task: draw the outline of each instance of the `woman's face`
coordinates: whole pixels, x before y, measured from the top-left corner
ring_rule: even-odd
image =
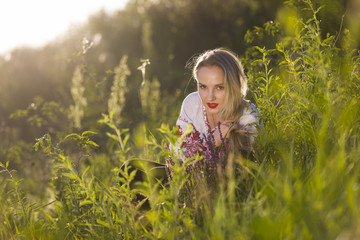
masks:
[[[203,104],[205,106],[207,114],[218,114],[222,108],[224,104],[225,99],[224,76],[222,69],[216,66],[204,66],[200,67],[197,73],[198,87],[199,94]]]

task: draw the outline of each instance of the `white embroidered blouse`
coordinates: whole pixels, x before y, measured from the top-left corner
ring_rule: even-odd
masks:
[[[186,131],[190,122],[196,130],[200,133],[200,137],[208,133],[208,127],[205,109],[205,107],[202,103],[201,99],[198,92],[193,92],[186,97],[183,101],[179,117],[176,123],[180,128],[178,129],[181,131]],[[248,106],[244,108],[243,113],[239,120],[237,124],[238,128],[244,130],[249,134],[250,146],[252,146],[255,137],[257,133],[256,125],[258,122],[258,110],[250,101],[246,101]]]

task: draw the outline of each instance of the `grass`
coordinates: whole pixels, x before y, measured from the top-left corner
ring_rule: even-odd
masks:
[[[127,129],[117,127],[121,117],[121,105],[115,113],[104,114],[98,122],[106,133],[102,134],[87,130],[81,134],[71,133],[57,141],[56,134],[47,134],[37,140],[35,147],[51,164],[51,179],[42,198],[29,194],[23,186],[25,179],[9,168],[9,163],[2,163],[0,207],[0,239],[356,239],[360,238],[359,184],[360,166],[359,160],[360,98],[360,55],[352,49],[353,39],[347,30],[341,38],[329,35],[322,39],[317,12],[309,1],[300,1],[302,5],[291,21],[296,23],[296,27],[281,29],[286,18],[279,18],[279,22],[267,23],[262,31],[277,40],[273,49],[255,46],[249,48],[243,61],[249,77],[249,96],[259,109],[261,124],[251,160],[230,153],[223,169],[213,176],[217,181],[213,184],[207,184],[204,180],[204,170],[189,174],[187,164],[179,164],[178,156],[165,146],[169,143],[175,143],[177,136],[176,129],[162,125],[152,134],[145,123],[138,128],[135,140]],[[152,160],[164,164],[171,155],[174,164],[171,168],[172,180],[165,184],[152,178],[149,174],[134,188],[132,184],[138,170],[130,171],[119,167],[127,160]],[[147,126],[153,126],[158,120],[154,106],[147,106],[153,122]],[[188,164],[198,161],[204,161],[204,157],[196,155],[186,160]],[[122,91],[117,96],[124,97],[124,89],[117,85],[111,91]],[[126,62],[122,61],[117,69],[126,69]],[[299,1],[288,1],[288,6],[295,6]],[[126,76],[116,76],[124,84]],[[106,144],[101,145],[102,136],[106,136]],[[249,31],[247,35],[250,43],[253,32]],[[309,17],[301,19],[302,12]],[[145,99],[150,94],[141,94]],[[80,125],[79,114],[76,121]],[[159,89],[155,83],[152,88]]]

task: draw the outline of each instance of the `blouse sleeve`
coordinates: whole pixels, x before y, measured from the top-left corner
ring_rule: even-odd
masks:
[[[189,124],[191,124],[195,126],[197,121],[198,101],[199,101],[198,97],[196,93],[192,93],[187,96],[184,100],[182,104],[179,116],[177,120],[176,125],[179,126],[179,132],[181,133],[187,130]]]
[[[187,110],[186,107],[185,102],[183,102],[179,116],[177,120],[176,125],[179,126],[179,133],[181,133],[187,129],[189,124],[191,123],[191,119],[188,112],[188,108]]]

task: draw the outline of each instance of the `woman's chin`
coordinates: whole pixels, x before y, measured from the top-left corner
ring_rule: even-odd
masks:
[[[217,114],[221,111],[217,108],[219,107],[213,108],[211,108],[207,107],[207,113],[210,114]]]

